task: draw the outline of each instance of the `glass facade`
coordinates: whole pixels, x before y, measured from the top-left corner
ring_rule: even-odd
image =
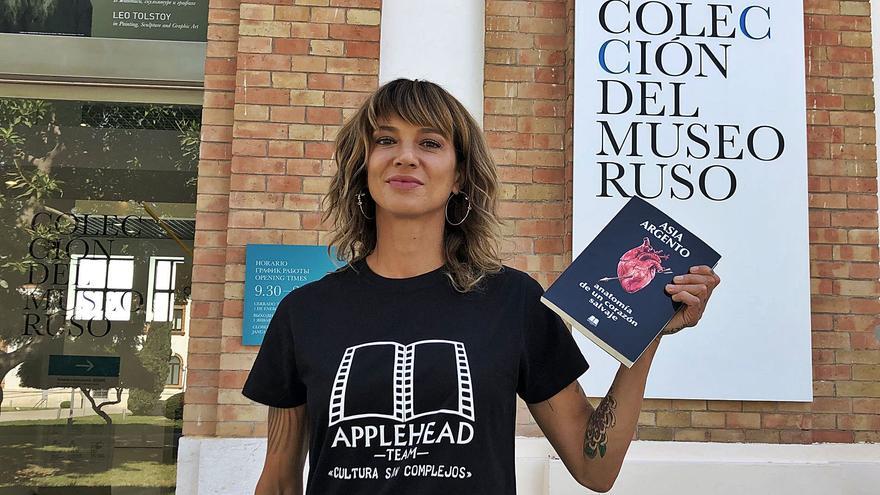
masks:
[[[139,487],[135,493],[174,493],[177,443],[181,429],[189,317],[198,152],[201,112],[198,106],[27,98],[0,98],[0,229],[0,376],[2,380],[0,419],[0,493],[114,493],[124,486]]]

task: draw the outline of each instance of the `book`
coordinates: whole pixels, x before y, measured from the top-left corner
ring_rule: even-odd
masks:
[[[610,355],[630,368],[685,303],[674,301],[664,288],[677,275],[688,274],[691,266],[706,265],[715,268],[721,255],[682,225],[642,198],[633,196],[545,292],[541,301]]]
[[[419,341],[406,345],[390,341],[370,342],[348,347],[344,353],[336,373],[331,394],[329,426],[346,421],[368,418],[381,418],[405,422],[424,416],[442,413],[460,416],[473,422],[475,408],[469,362],[463,342],[436,339]]]

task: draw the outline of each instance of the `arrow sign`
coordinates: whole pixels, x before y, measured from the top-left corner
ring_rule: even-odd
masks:
[[[110,387],[118,383],[118,379],[120,367],[120,356],[88,356],[66,355],[49,355],[48,376],[51,385],[58,386],[75,386]]]
[[[77,364],[74,366],[88,369],[84,370],[87,372],[93,370],[94,366],[92,362],[87,360],[86,363],[88,364]]]

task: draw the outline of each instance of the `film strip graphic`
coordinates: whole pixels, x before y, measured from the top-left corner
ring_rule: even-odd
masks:
[[[345,350],[334,380],[330,398],[329,417],[329,426],[345,421],[363,418],[382,418],[404,422],[420,417],[441,413],[448,413],[461,416],[475,422],[473,389],[470,369],[466,349],[462,342],[432,339],[419,341],[406,345],[388,341],[366,343],[350,347]],[[375,346],[394,346],[394,406],[391,414],[372,413],[345,415],[345,397],[353,361],[358,350]],[[443,344],[452,346],[455,358],[453,364],[456,370],[458,397],[458,410],[438,409],[415,413],[413,394],[413,379],[415,363],[415,348],[423,344]]]

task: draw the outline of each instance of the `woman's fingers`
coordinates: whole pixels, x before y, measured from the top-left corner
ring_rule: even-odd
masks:
[[[706,265],[699,265],[690,267],[690,274],[699,274],[707,276],[711,278],[712,282],[710,286],[710,292],[716,286],[720,284],[721,280],[720,276],[717,275],[712,268]]]
[[[680,309],[681,316],[684,320],[684,327],[694,326],[701,317],[714,288],[720,283],[720,277],[709,267],[704,265],[690,267],[690,273],[675,276],[670,284],[666,285],[666,292],[671,295],[672,300],[682,303],[686,306]]]
[[[715,275],[696,274],[692,273],[690,274],[680,275],[673,278],[673,283],[677,285],[690,284],[701,284],[706,286],[708,290],[707,295],[707,299],[710,297],[714,289],[720,282],[720,278]]]
[[[688,292],[691,294],[699,297],[708,298],[710,290],[706,284],[700,283],[695,284],[670,284],[666,286],[667,292],[673,294],[683,292]]]
[[[672,300],[682,302],[688,306],[697,307],[701,306],[703,301],[697,296],[687,291],[680,291],[672,294]]]

